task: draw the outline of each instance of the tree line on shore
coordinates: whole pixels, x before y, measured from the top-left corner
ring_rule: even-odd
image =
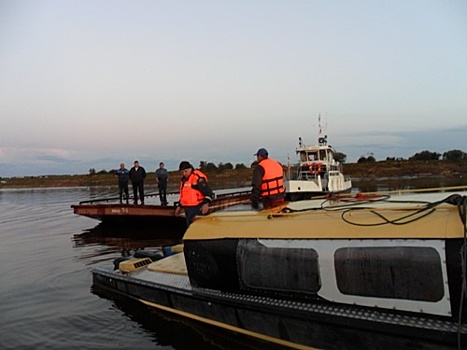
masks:
[[[453,150],[447,151],[442,154],[425,150],[417,153],[407,159],[407,160],[412,161],[435,161],[439,160],[454,161],[467,160],[467,153],[460,150]],[[358,159],[357,163],[376,162],[376,160],[372,153],[369,153],[368,156],[362,156]],[[346,163],[346,157],[347,157],[344,153],[336,152],[334,158],[336,160],[342,163]],[[387,157],[385,161],[405,161],[405,159],[401,157]]]
[[[399,157],[386,157],[387,162],[395,161],[399,162],[404,161],[460,161],[467,160],[467,153],[460,150],[452,150],[445,152],[442,154],[435,152],[424,150],[406,159]],[[240,170],[247,169],[248,167],[242,163],[233,164],[229,162],[225,163],[221,162],[216,165],[214,162],[200,161],[198,168],[199,169],[204,172],[212,173],[221,172],[232,170]],[[377,161],[371,152],[368,156],[361,156],[357,162],[358,164],[365,163],[376,163]],[[97,172],[93,167],[89,171],[89,175],[102,174],[113,174],[117,169],[105,170],[101,170]],[[336,152],[333,159],[345,165],[346,161],[347,155],[340,152]],[[253,168],[258,163],[255,161],[250,164],[249,168]]]

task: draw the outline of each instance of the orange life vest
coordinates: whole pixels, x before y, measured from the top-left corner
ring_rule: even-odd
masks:
[[[261,196],[265,197],[286,192],[285,191],[283,180],[283,168],[277,161],[267,158],[260,161],[259,165],[264,169],[264,174],[262,178],[261,189]]]
[[[180,186],[180,201],[179,201],[182,206],[195,206],[203,202],[205,197],[202,192],[197,189],[197,183],[199,178],[204,178],[207,182],[207,176],[199,170],[193,170],[188,179],[181,181]]]

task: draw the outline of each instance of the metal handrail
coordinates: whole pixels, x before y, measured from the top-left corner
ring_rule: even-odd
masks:
[[[88,204],[92,204],[106,202],[106,203],[119,200],[121,198],[119,197],[108,197],[104,198],[100,198],[82,201],[79,202],[79,205]],[[214,200],[228,198],[233,196],[246,195],[251,193],[251,191],[244,190],[242,191],[232,192],[215,195]],[[145,194],[144,198],[150,198],[159,196],[159,192],[155,192],[153,193]],[[180,193],[177,191],[171,191],[166,193],[168,194],[166,195],[176,195]],[[133,195],[127,199],[130,200],[134,199]]]

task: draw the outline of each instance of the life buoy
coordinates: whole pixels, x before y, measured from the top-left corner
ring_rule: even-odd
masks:
[[[316,175],[321,173],[321,163],[312,163],[309,168],[309,169],[311,173],[311,174],[315,174]]]

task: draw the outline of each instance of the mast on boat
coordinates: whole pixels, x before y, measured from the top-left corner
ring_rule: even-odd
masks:
[[[327,145],[327,136],[325,133],[323,137],[323,130],[321,124],[321,114],[319,114],[318,119],[318,126],[319,130],[318,135],[318,143],[320,146],[324,146]],[[326,128],[327,130],[327,125]]]

